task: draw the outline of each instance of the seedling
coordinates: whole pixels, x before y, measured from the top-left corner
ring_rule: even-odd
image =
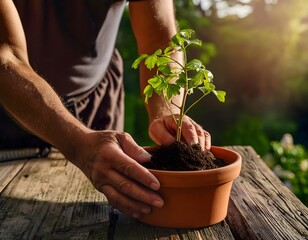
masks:
[[[148,80],[148,84],[145,88],[143,92],[145,96],[145,103],[147,103],[154,93],[162,96],[177,126],[176,140],[180,141],[181,137],[183,118],[191,108],[197,104],[202,99],[210,93],[213,93],[219,101],[224,102],[226,93],[225,91],[215,90],[215,86],[213,83],[213,75],[204,65],[199,59],[193,59],[188,62],[187,55],[187,48],[192,45],[202,46],[202,41],[198,39],[192,39],[193,30],[190,29],[180,30],[171,40],[168,46],[164,50],[160,49],[156,50],[152,55],[142,54],[136,59],[132,65],[136,70],[143,60],[146,67],[151,70],[156,68],[156,72],[154,76]],[[188,95],[192,94],[195,89],[201,90],[202,95],[198,99],[189,106],[186,106],[186,102]],[[183,63],[172,57],[175,52],[183,52]],[[172,96],[180,95],[182,96],[180,105],[179,105],[172,101]],[[172,105],[179,109],[179,115],[174,113],[172,110]]]

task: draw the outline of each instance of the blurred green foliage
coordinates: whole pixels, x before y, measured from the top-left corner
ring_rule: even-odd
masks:
[[[274,172],[293,192],[307,207],[308,205],[308,151],[303,145],[299,144],[293,145],[293,143],[284,142],[284,138],[290,137],[287,133],[281,141],[275,141],[271,142],[271,152],[264,157],[266,163]]]

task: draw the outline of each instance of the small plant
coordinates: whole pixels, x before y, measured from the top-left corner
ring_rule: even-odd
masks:
[[[187,55],[187,48],[192,45],[202,46],[202,41],[198,39],[192,39],[193,30],[189,29],[181,30],[172,38],[169,44],[164,50],[160,49],[156,50],[152,55],[142,54],[136,59],[132,65],[133,68],[137,69],[139,65],[143,60],[146,67],[151,70],[156,67],[156,74],[148,80],[148,84],[145,88],[143,92],[145,96],[145,103],[148,103],[149,98],[155,93],[163,97],[167,107],[170,111],[177,126],[176,140],[180,142],[181,136],[183,118],[191,108],[207,95],[211,92],[215,94],[219,101],[224,102],[226,93],[222,91],[215,90],[215,86],[213,83],[213,75],[204,65],[199,59],[193,59],[188,62]],[[192,94],[196,88],[202,92],[202,94],[196,101],[189,106],[186,106],[186,102],[188,95]],[[179,105],[170,100],[173,96],[180,95],[183,90],[183,96]],[[183,62],[178,61],[172,57],[172,54],[178,52],[183,52]],[[179,109],[179,115],[176,115],[172,110],[171,104],[172,105]]]

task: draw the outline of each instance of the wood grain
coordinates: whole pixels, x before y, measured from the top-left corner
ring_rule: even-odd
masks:
[[[25,161],[14,161],[10,162],[5,162],[1,163],[0,172],[0,194],[5,188],[11,181],[19,172],[23,167],[25,165]]]
[[[38,159],[27,161],[20,161],[20,165],[24,165],[15,177],[6,187],[1,193],[0,204],[0,239],[86,239],[95,237],[106,240],[109,221],[108,215],[110,208],[104,195],[96,191],[82,172],[66,160],[58,153],[52,153],[49,159]]]
[[[240,177],[234,182],[230,199],[227,220],[232,231],[237,239],[269,239],[273,240],[277,239],[288,239],[292,240],[299,239],[308,239],[308,209],[273,173],[265,164],[251,147],[232,147],[232,149],[237,151],[243,156],[243,164]]]

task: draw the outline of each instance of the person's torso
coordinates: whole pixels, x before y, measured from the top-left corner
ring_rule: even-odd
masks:
[[[121,0],[114,3],[110,0],[14,0],[15,5],[19,13],[25,32],[27,43],[29,58],[32,67],[49,82],[61,96],[77,94],[84,92],[91,88],[101,80],[107,68],[112,55],[119,25],[125,5],[125,0]]]

